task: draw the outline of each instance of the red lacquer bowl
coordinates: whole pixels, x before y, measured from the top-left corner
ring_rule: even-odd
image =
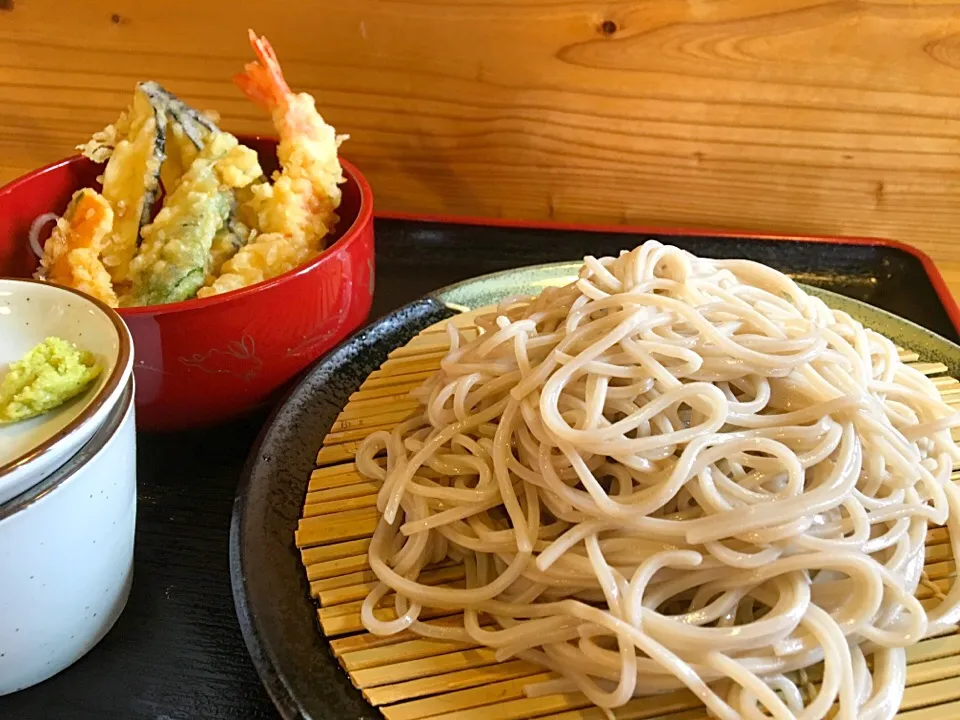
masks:
[[[374,286],[373,194],[367,181],[354,166],[343,161],[345,181],[337,228],[330,246],[314,260],[283,275],[248,288],[202,300],[119,310],[134,337],[137,423],[141,430],[171,430],[205,426],[234,418],[270,401],[285,383],[362,324],[369,312]],[[29,277],[36,269],[37,259],[29,244],[29,229],[37,217],[48,212],[62,213],[75,189],[98,186],[96,179],[103,167],[77,156],[41,168],[0,189],[0,276]],[[265,171],[270,172],[276,165],[276,140],[246,137],[240,140],[258,151]]]

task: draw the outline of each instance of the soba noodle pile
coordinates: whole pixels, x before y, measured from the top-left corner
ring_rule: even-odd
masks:
[[[947,632],[960,619],[958,583],[927,611],[914,596],[923,569],[927,526],[948,523],[954,556],[958,555],[960,497],[949,476],[960,455],[949,429],[959,423],[927,377],[900,362],[894,344],[806,293],[786,276],[766,266],[742,260],[709,260],[651,241],[616,258],[586,258],[576,283],[507,302],[478,322],[484,333],[469,342],[450,326],[451,349],[438,372],[421,390],[422,410],[391,432],[376,432],[365,441],[356,459],[361,474],[383,482],[378,505],[383,515],[370,546],[369,561],[380,583],[363,604],[363,625],[377,635],[408,629],[424,636],[465,640],[496,649],[498,659],[523,658],[555,671],[561,679],[529,687],[528,694],[579,690],[601,708],[616,708],[634,697],[687,687],[719,718],[819,718],[834,710],[840,718],[889,718],[895,714],[905,687],[905,648],[930,635]],[[446,559],[465,567],[465,586],[433,585],[417,581],[426,566]],[[419,620],[423,607],[464,611],[462,626]],[[379,620],[372,611],[386,597],[396,605],[397,620]]]

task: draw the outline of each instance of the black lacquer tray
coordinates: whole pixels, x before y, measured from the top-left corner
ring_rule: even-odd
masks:
[[[76,664],[40,685],[0,699],[0,718],[23,720],[122,718],[126,720],[270,720],[278,715],[248,655],[234,609],[228,563],[228,533],[234,506],[233,566],[240,617],[258,669],[283,716],[345,717],[375,714],[361,703],[339,668],[328,662],[291,535],[301,508],[303,486],[326,428],[321,417],[337,405],[334,397],[321,393],[288,403],[256,443],[265,416],[259,414],[209,431],[138,435],[138,510],[133,591],[126,609],[109,636]],[[704,254],[745,255],[794,272],[805,282],[831,289],[887,309],[955,340],[956,305],[928,260],[906,248],[882,241],[804,241],[787,243],[735,236],[596,228],[548,227],[395,218],[377,220],[377,285],[372,320],[436,289],[484,273],[532,264],[580,258],[584,253],[611,253],[654,235]],[[324,371],[317,367],[293,396],[303,398]],[[237,479],[252,445],[256,447],[236,501]]]
[[[282,715],[288,718],[356,718],[377,716],[339,667],[320,632],[294,536],[318,447],[352,392],[386,359],[387,354],[425,327],[452,314],[442,298],[425,294],[441,286],[487,273],[548,262],[577,260],[586,254],[609,255],[653,237],[707,257],[741,257],[757,260],[791,274],[798,281],[879,307],[956,342],[958,310],[930,259],[906,246],[874,239],[788,238],[709,235],[680,232],[458,222],[385,217],[377,222],[378,285],[373,314],[377,319],[313,366],[272,415],[249,459],[236,497],[231,534],[231,574],[240,624],[259,675]]]

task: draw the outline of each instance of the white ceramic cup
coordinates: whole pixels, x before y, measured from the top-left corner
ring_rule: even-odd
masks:
[[[136,446],[132,379],[119,402],[87,444],[66,464],[36,486],[0,506],[0,696],[37,684],[66,668],[92,649],[114,624],[126,604],[132,580],[136,498]]]
[[[3,366],[20,358],[30,349],[48,337],[60,337],[94,354],[103,370],[95,385],[79,397],[38,417],[22,422],[0,426],[0,503],[4,503],[47,477],[85,445],[113,410],[124,392],[132,372],[133,360],[132,338],[123,321],[116,312],[99,301],[72,289],[33,280],[0,278],[0,378],[4,373]]]

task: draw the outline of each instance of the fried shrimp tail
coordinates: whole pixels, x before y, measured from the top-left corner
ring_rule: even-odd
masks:
[[[274,110],[282,105],[286,97],[292,93],[284,77],[276,54],[266,37],[258,37],[252,29],[248,29],[249,41],[259,60],[245,64],[243,73],[236,73],[233,78],[234,82],[245,95],[267,112],[272,114]]]
[[[95,190],[84,188],[75,193],[67,209],[45,244],[37,277],[53,283],[74,288],[100,300],[113,307],[117,306],[117,297],[113,289],[110,275],[100,259],[105,239],[113,228],[114,214],[109,202]]]
[[[272,181],[251,185],[251,198],[244,204],[242,217],[260,233],[254,241],[239,250],[233,258],[224,264],[222,274],[199,293],[201,297],[219,293],[256,283],[290,270],[293,258],[307,259],[321,250],[325,239],[336,224],[336,211],[341,199],[340,185],[344,180],[337,149],[346,136],[339,136],[316,110],[314,98],[306,93],[293,93],[285,80],[276,54],[266,38],[258,37],[251,29],[248,36],[258,60],[245,65],[245,71],[234,78],[237,85],[251,101],[270,113],[280,139],[277,152],[281,170],[273,175]]]

